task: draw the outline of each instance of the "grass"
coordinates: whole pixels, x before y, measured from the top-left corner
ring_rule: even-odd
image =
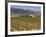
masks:
[[[40,25],[41,21],[40,23],[41,18],[40,20],[40,14],[39,16],[35,16],[34,18],[31,16],[25,15],[21,15],[23,16],[15,17],[16,16],[11,17],[11,31],[27,31],[36,30],[40,30],[40,26],[41,24]]]

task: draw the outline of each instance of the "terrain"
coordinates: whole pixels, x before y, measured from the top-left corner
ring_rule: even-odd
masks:
[[[40,30],[41,28],[41,16],[40,11],[38,11],[27,9],[21,9],[15,8],[11,8],[11,18],[10,16],[11,20],[11,31],[27,31],[36,30]]]
[[[35,16],[34,19],[32,16],[26,15],[20,15],[22,16],[17,16],[19,17],[15,16],[17,17],[13,16],[11,18],[11,31],[27,31],[36,30],[40,30],[40,14],[39,16]]]

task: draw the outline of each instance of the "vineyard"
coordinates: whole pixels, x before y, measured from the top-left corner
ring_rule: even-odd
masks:
[[[27,31],[36,30],[40,30],[41,25],[41,21],[39,20],[41,20],[40,15],[34,17],[34,19],[32,16],[28,16],[22,15],[24,16],[14,17],[16,16],[11,17],[11,31]]]

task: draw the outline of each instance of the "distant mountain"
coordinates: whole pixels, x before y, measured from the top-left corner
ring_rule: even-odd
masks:
[[[11,8],[11,15],[22,15],[26,14],[30,15],[31,14],[36,15],[40,15],[40,12],[31,10],[29,9],[25,9],[27,10],[23,9],[13,8]]]

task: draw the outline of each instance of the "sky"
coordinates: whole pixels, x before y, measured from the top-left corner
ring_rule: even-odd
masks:
[[[17,8],[24,9],[28,9],[36,11],[40,11],[39,12],[41,11],[41,7],[39,6],[28,6],[16,5],[11,5],[11,8]]]

